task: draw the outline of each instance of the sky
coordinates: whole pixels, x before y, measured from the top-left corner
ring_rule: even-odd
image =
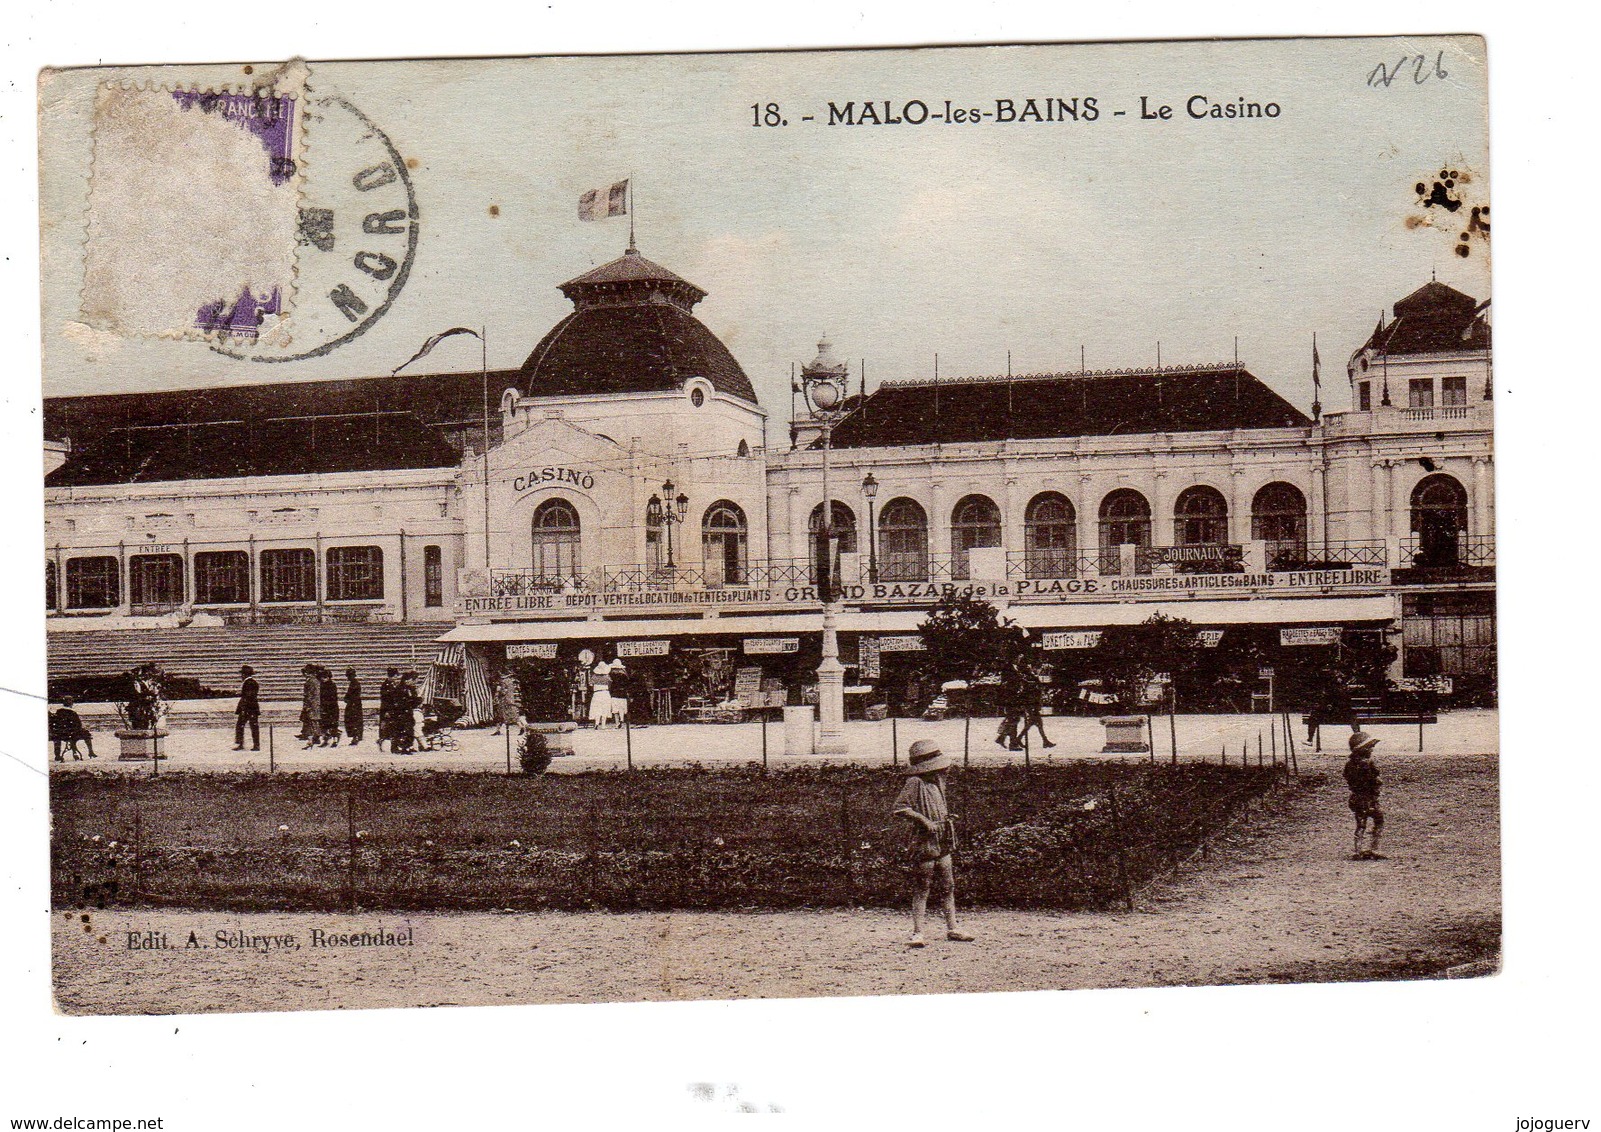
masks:
[[[1479,298],[1489,297],[1487,244],[1454,254],[1461,220],[1418,205],[1415,184],[1450,168],[1466,201],[1488,204],[1485,52],[1475,38],[1415,38],[626,57],[310,64],[311,90],[343,95],[413,161],[420,236],[411,275],[393,305],[365,334],[317,359],[276,365],[224,357],[200,342],[127,338],[79,322],[93,92],[105,73],[69,72],[42,109],[45,393],[55,395],[383,375],[407,359],[426,336],[455,324],[485,328],[491,368],[515,368],[570,307],[555,285],[623,252],[628,221],[579,222],[580,193],[631,176],[639,250],[709,292],[696,313],[734,352],[775,421],[788,419],[790,366],[810,360],[823,333],[869,382],[933,375],[999,374],[1059,370],[1129,366],[1224,362],[1235,355],[1296,405],[1310,406],[1312,334],[1323,358],[1325,408],[1348,406],[1345,362],[1387,307],[1433,277]],[[828,104],[920,101],[994,111],[997,99],[1096,99],[1097,122],[827,126]],[[1191,120],[1185,107],[1191,97],[1279,105],[1275,119]],[[464,338],[441,347],[424,369],[475,370],[477,347]],[[238,68],[194,67],[135,75],[142,81],[205,81]],[[1424,56],[1389,86],[1369,84],[1375,65]],[[776,102],[788,126],[752,126],[752,106]],[[315,132],[307,135],[308,179],[319,174]]]

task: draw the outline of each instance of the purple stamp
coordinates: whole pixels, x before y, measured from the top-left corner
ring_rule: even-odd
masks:
[[[302,124],[305,118],[304,65],[291,64],[245,90],[181,89],[113,84],[102,86],[96,101],[82,313],[89,326],[127,336],[198,338],[224,348],[287,343],[295,293],[300,224]]]

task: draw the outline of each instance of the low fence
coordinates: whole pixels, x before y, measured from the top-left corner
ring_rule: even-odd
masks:
[[[55,906],[163,906],[234,910],[719,909],[894,905],[906,898],[908,850],[904,820],[890,816],[903,777],[888,768],[807,767],[766,774],[757,769],[662,769],[524,778],[387,772],[269,775],[178,773],[152,779],[100,774],[61,776],[52,781],[52,893]],[[1139,886],[1198,851],[1282,778],[1271,769],[1203,765],[1155,766],[1096,762],[1042,768],[986,767],[952,776],[949,801],[959,829],[959,889],[964,904],[1071,909],[1130,908]]]

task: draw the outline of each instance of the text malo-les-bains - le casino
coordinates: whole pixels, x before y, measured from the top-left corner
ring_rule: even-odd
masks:
[[[1205,94],[1192,94],[1174,101],[1143,95],[1129,108],[1113,108],[1098,96],[999,97],[978,104],[962,105],[951,99],[871,99],[833,100],[794,116],[778,101],[750,103],[750,125],[759,128],[786,127],[793,122],[831,126],[1011,125],[1092,123],[1124,118],[1151,123],[1176,122],[1218,122],[1279,119],[1283,114],[1281,103],[1238,94],[1231,99]]]

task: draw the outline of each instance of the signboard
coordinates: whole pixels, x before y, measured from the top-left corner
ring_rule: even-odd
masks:
[[[593,474],[587,470],[568,467],[548,466],[517,475],[513,480],[513,491],[520,493],[551,485],[568,485],[577,487],[584,491],[592,490],[595,482]]]
[[[1280,628],[1280,646],[1319,646],[1336,645],[1341,641],[1342,628],[1338,626],[1300,628]]]
[[[506,645],[507,660],[523,658],[536,659],[555,659],[557,655],[557,641],[540,642],[513,643]]]
[[[1083,631],[1059,631],[1047,632],[1042,635],[1042,649],[1049,650],[1086,649],[1098,647],[1102,637],[1102,630],[1085,630]]]
[[[1220,629],[1209,629],[1197,631],[1197,638],[1202,646],[1210,648],[1218,646],[1222,639],[1225,631]]]
[[[858,649],[859,653],[858,676],[862,681],[875,682],[881,677],[880,646],[879,637],[864,635],[860,638]]]
[[[762,671],[758,666],[740,667],[736,672],[732,697],[748,707],[760,706],[757,702],[761,692]]]
[[[987,600],[1051,603],[1145,594],[1238,592],[1279,594],[1384,588],[1390,584],[1390,570],[1379,566],[1353,569],[1259,573],[1133,575],[1063,579],[1027,579],[990,583],[884,583],[840,585],[839,599],[847,603],[869,603],[923,607],[950,595],[963,594]],[[464,571],[462,611],[469,616],[524,612],[592,613],[617,610],[739,606],[799,606],[816,609],[820,601],[815,586],[735,586],[705,589],[697,588],[645,587],[610,592],[541,590],[518,593],[524,584],[518,573],[491,578],[486,588],[482,578]]]
[[[618,640],[616,647],[617,657],[647,657],[668,655],[670,651],[670,642],[666,640]]]
[[[1240,545],[1222,545],[1203,544],[1165,547],[1148,547],[1142,552],[1151,564],[1208,563],[1219,563],[1242,560],[1244,551]]]
[[[878,648],[881,653],[925,651],[926,647],[920,635],[897,635],[878,637]]]
[[[799,652],[799,638],[788,637],[786,638],[745,638],[743,642],[743,652],[748,655],[771,654],[790,654]]]

